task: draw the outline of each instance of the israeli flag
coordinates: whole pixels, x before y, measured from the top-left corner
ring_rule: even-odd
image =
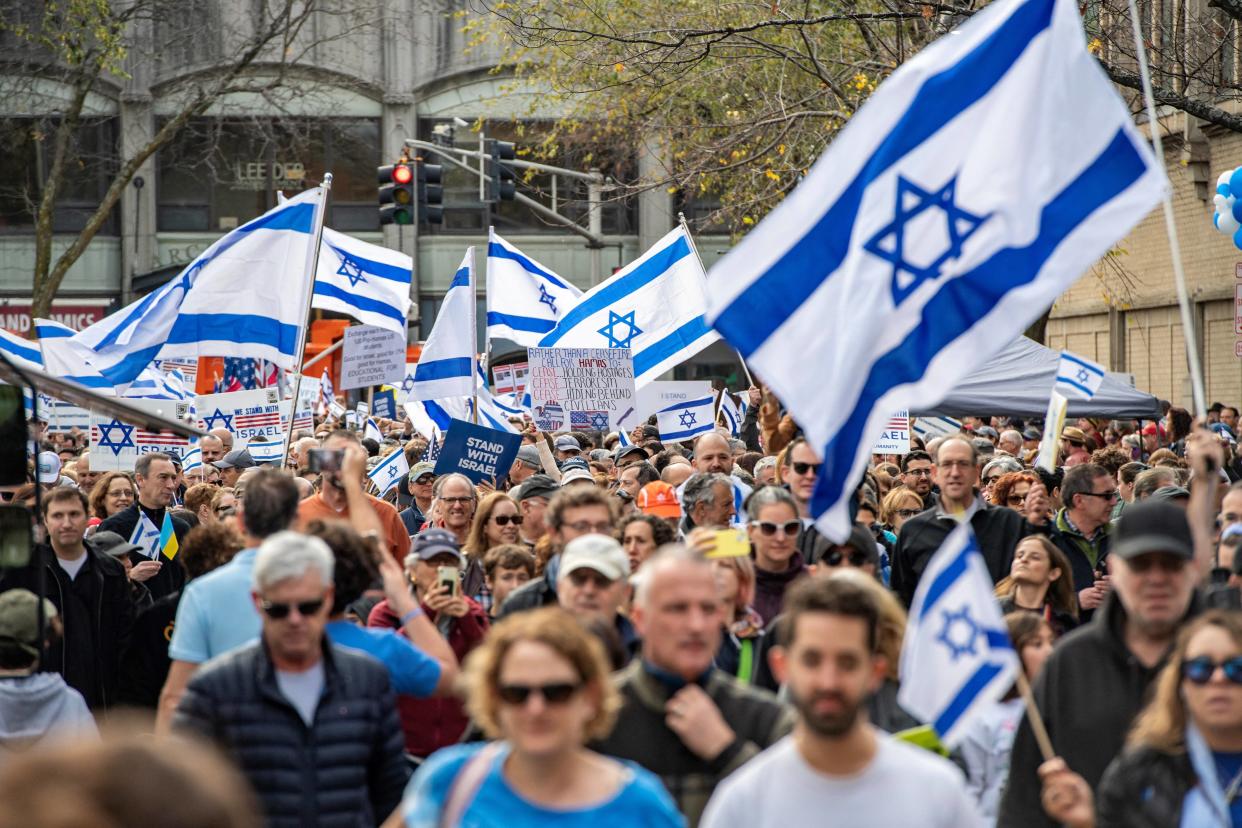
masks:
[[[328,370],[326,366],[323,370],[320,381],[320,407],[323,412],[327,412],[335,402],[334,390]]]
[[[412,258],[402,253],[365,242],[324,227],[312,300],[312,307],[349,315],[363,324],[378,326],[405,335],[411,300]]]
[[[539,343],[539,347],[630,348],[632,352],[636,387],[640,387],[693,356],[720,337],[708,327],[705,315],[707,304],[706,277],[691,241],[683,226],[665,236],[640,258],[585,294],[580,300]]]
[[[582,291],[544,266],[530,258],[495,233],[493,228],[489,236],[486,277],[487,311],[487,336],[489,340],[503,337],[525,347],[537,346],[543,336],[553,330],[557,322],[582,297]]]
[[[141,372],[121,395],[126,398],[178,400],[184,400],[194,396],[184,387],[184,378],[178,370],[165,374],[153,367],[148,367]]]
[[[998,0],[899,67],[854,116],[794,192],[712,269],[711,322],[783,399],[824,461],[810,507],[828,538],[842,543],[850,530],[849,500],[890,413],[938,403],[959,380],[1017,336],[1160,200],[1168,183],[1114,87],[1085,46],[1082,22],[1072,0]]]
[[[378,490],[381,498],[385,496],[410,471],[404,450],[398,449],[392,452],[382,459],[367,475]]]
[[[899,704],[916,717],[932,725],[942,741],[951,748],[957,745],[975,714],[989,707],[1010,691],[1021,663],[1009,639],[1002,614],[993,594],[993,584],[969,523],[963,523],[951,532],[933,556],[921,578],[914,597],[900,657],[900,677]]]
[[[280,464],[284,451],[284,439],[279,437],[267,440],[257,440],[251,439],[246,445],[246,449],[256,464]]]
[[[1062,351],[1054,385],[1054,389],[1067,398],[1077,398],[1090,401],[1098,391],[1105,377],[1105,369],[1096,363],[1068,351]]]
[[[74,329],[57,321],[44,318],[36,318],[33,320],[36,336],[41,341],[47,339],[72,337],[78,332]]]
[[[475,387],[474,369],[476,346],[475,317],[475,294],[473,282],[473,247],[467,249],[462,263],[450,285],[430,333],[423,347],[411,386],[409,400],[430,401],[459,396],[469,396]]]
[[[675,442],[692,439],[697,435],[713,431],[715,427],[715,399],[711,396],[684,401],[663,409],[657,412],[657,425],[659,429],[661,442]]]
[[[186,451],[182,456],[182,463],[183,473],[189,472],[203,467],[202,458],[202,452],[200,447],[194,446]]]
[[[520,431],[507,420],[511,416],[520,416],[520,412],[515,413],[510,409],[501,405],[486,388],[480,388],[476,393],[475,398],[465,398],[468,413],[473,411],[476,397],[478,409],[478,423],[502,431],[510,433],[520,433]],[[464,419],[471,420],[469,415]]]
[[[158,559],[161,547],[161,528],[156,526],[144,511],[139,509],[139,519],[129,538],[129,543],[134,544],[141,547],[140,552],[148,558],[153,560]]]
[[[373,439],[378,443],[382,444],[385,439],[374,418],[366,417],[363,433],[363,438],[369,438]]]
[[[43,368],[44,363],[39,344],[0,328],[0,351],[18,367],[29,367],[39,369]]]
[[[727,389],[724,389],[721,394],[719,409],[719,417],[723,419],[730,432],[731,436],[735,438],[740,437],[743,414]]]

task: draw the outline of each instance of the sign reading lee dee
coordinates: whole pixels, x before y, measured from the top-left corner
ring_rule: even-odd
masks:
[[[390,383],[401,383],[405,374],[406,343],[404,337],[396,332],[374,326],[351,326],[345,330],[341,367],[341,381],[337,390],[348,390]]]
[[[199,427],[205,430],[224,428],[230,431],[234,437],[233,450],[244,448],[251,440],[264,441],[285,435],[282,425],[282,408],[276,387],[200,396],[196,398],[196,408],[199,419]],[[284,412],[287,419],[288,411],[287,405]]]
[[[190,444],[187,438],[165,432],[150,432],[107,414],[90,412],[90,468],[99,471],[133,471],[136,459],[142,454],[161,452],[182,456]],[[134,399],[126,402],[152,413],[169,418],[185,419],[190,406],[188,401],[143,400]]]
[[[910,431],[908,411],[903,410],[894,414],[885,424],[884,430],[873,448],[873,454],[907,454],[910,450]]]
[[[528,352],[529,366],[527,389],[530,393],[532,416],[541,431],[576,430],[609,430],[634,407],[635,393],[633,365],[630,349],[544,348],[529,348]]]
[[[508,475],[521,444],[521,436],[453,419],[442,446],[434,471],[437,476],[454,472],[462,473],[476,483],[486,481],[491,482],[493,478],[498,482]]]

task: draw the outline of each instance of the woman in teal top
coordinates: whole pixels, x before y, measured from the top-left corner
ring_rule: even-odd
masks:
[[[411,780],[398,813],[387,825],[413,828],[558,827],[622,828],[637,825],[670,828],[686,824],[659,779],[642,768],[586,750],[585,743],[609,734],[620,702],[610,679],[603,647],[570,615],[556,606],[514,615],[494,626],[485,642],[472,653],[466,665],[467,710],[494,743],[452,746],[433,754]]]

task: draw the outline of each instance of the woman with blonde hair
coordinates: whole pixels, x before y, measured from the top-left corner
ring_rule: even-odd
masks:
[[[485,641],[468,657],[463,678],[468,712],[493,743],[456,745],[430,756],[411,781],[399,811],[385,823],[385,827],[434,828],[464,825],[504,825],[510,828],[545,826],[608,828],[627,826],[681,826],[685,824],[660,780],[643,768],[589,751],[584,745],[611,732],[620,703],[601,644],[564,609],[550,607],[513,615],[495,626]]]
[[[923,511],[924,507],[922,499],[913,489],[898,487],[890,490],[884,497],[881,503],[879,519],[883,527],[895,535],[899,534],[901,528],[905,521]]]

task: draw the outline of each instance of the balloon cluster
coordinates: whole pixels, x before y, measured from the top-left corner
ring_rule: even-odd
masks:
[[[1215,211],[1213,217],[1213,224],[1220,232],[1231,237],[1236,247],[1242,250],[1242,167],[1223,172],[1218,179],[1214,199]]]

